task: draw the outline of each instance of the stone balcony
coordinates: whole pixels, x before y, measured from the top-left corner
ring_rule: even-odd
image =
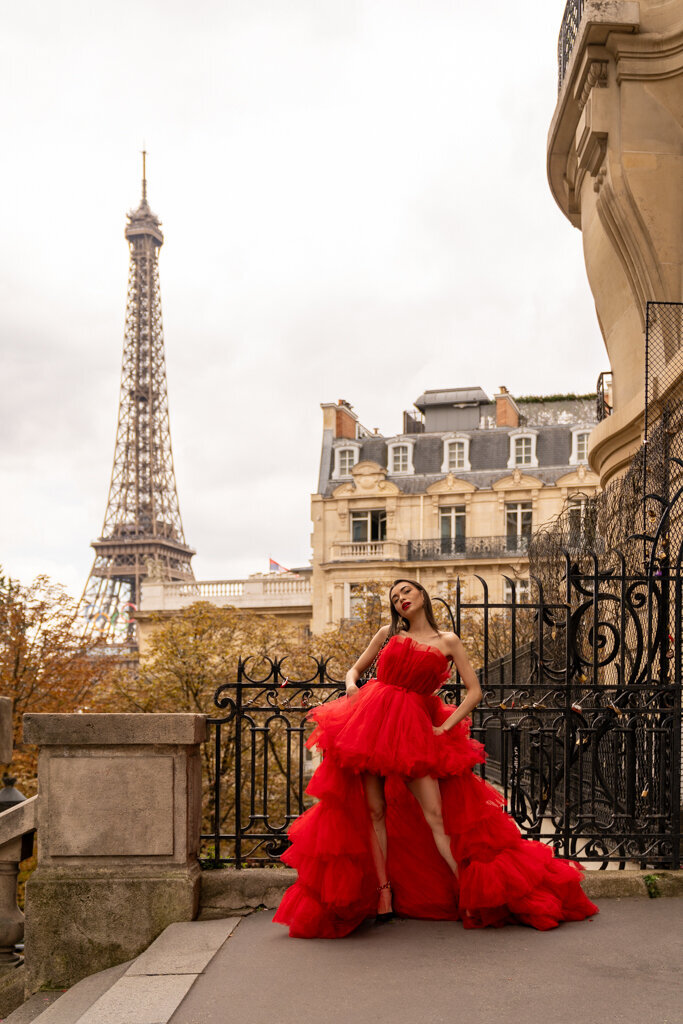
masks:
[[[401,561],[405,560],[407,547],[405,542],[397,540],[383,540],[381,541],[357,542],[352,541],[346,542],[334,542],[331,546],[330,561],[336,561]]]

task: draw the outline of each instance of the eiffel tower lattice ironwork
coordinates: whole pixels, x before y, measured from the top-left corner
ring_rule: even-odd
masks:
[[[146,577],[182,582],[195,579],[190,563],[195,551],[186,544],[178,502],[171,443],[158,264],[159,251],[164,241],[160,222],[148,205],[145,158],[143,151],[142,201],[136,210],[127,214],[126,238],[129,244],[130,259],[119,409],[113,467],[102,535],[90,545],[95,549],[95,559],[80,603],[86,630],[100,640],[128,647],[137,645],[133,613],[139,605],[142,580]]]

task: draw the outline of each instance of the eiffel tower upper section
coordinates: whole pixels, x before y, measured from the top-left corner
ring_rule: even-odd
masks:
[[[158,264],[159,251],[164,241],[160,222],[148,205],[145,158],[143,153],[142,199],[137,209],[128,214],[125,236],[129,244],[130,258],[119,411],[111,482],[101,537],[91,543],[96,555],[84,594],[84,614],[90,629],[104,639],[134,642],[134,628],[130,613],[139,606],[141,581],[147,576],[179,581],[195,579],[190,563],[195,551],[186,544],[178,502],[171,443]]]

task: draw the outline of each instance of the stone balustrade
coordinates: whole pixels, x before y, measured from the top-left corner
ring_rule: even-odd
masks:
[[[356,542],[357,541],[334,542],[331,546],[331,561],[382,560],[400,561],[406,558],[406,543],[398,540],[384,540],[380,541]]]
[[[280,608],[295,607],[311,607],[312,593],[310,577],[259,577],[231,580],[185,582],[143,581],[140,613],[144,614],[155,611],[171,611],[186,607],[198,601],[209,600],[214,604],[276,612]]]

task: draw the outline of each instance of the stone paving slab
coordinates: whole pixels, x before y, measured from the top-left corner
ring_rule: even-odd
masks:
[[[173,975],[164,975],[124,976],[92,1005],[81,1017],[77,1018],[78,1024],[166,1024],[199,975],[185,974]]]
[[[39,1019],[40,1024],[72,1024],[106,991],[125,973],[131,961],[126,962],[86,977],[66,991],[41,991],[36,993],[9,1016],[4,1024],[31,1024],[34,1020]]]
[[[315,1019],[326,1024],[551,1024],[575,1024],[579,1021],[607,1021],[611,1024],[683,1024],[680,965],[683,960],[683,901],[675,899],[606,899],[595,918],[542,933],[522,926],[466,931],[460,922],[396,921],[378,928],[367,924],[343,940],[290,940],[285,929],[272,923],[272,912],[264,911],[247,916],[207,967],[172,1016],[169,1024],[301,1024]]]
[[[169,925],[148,948],[134,960],[126,972],[126,976],[199,974],[203,971],[217,951],[227,939],[239,922],[239,917],[220,920],[197,922],[180,922]]]

